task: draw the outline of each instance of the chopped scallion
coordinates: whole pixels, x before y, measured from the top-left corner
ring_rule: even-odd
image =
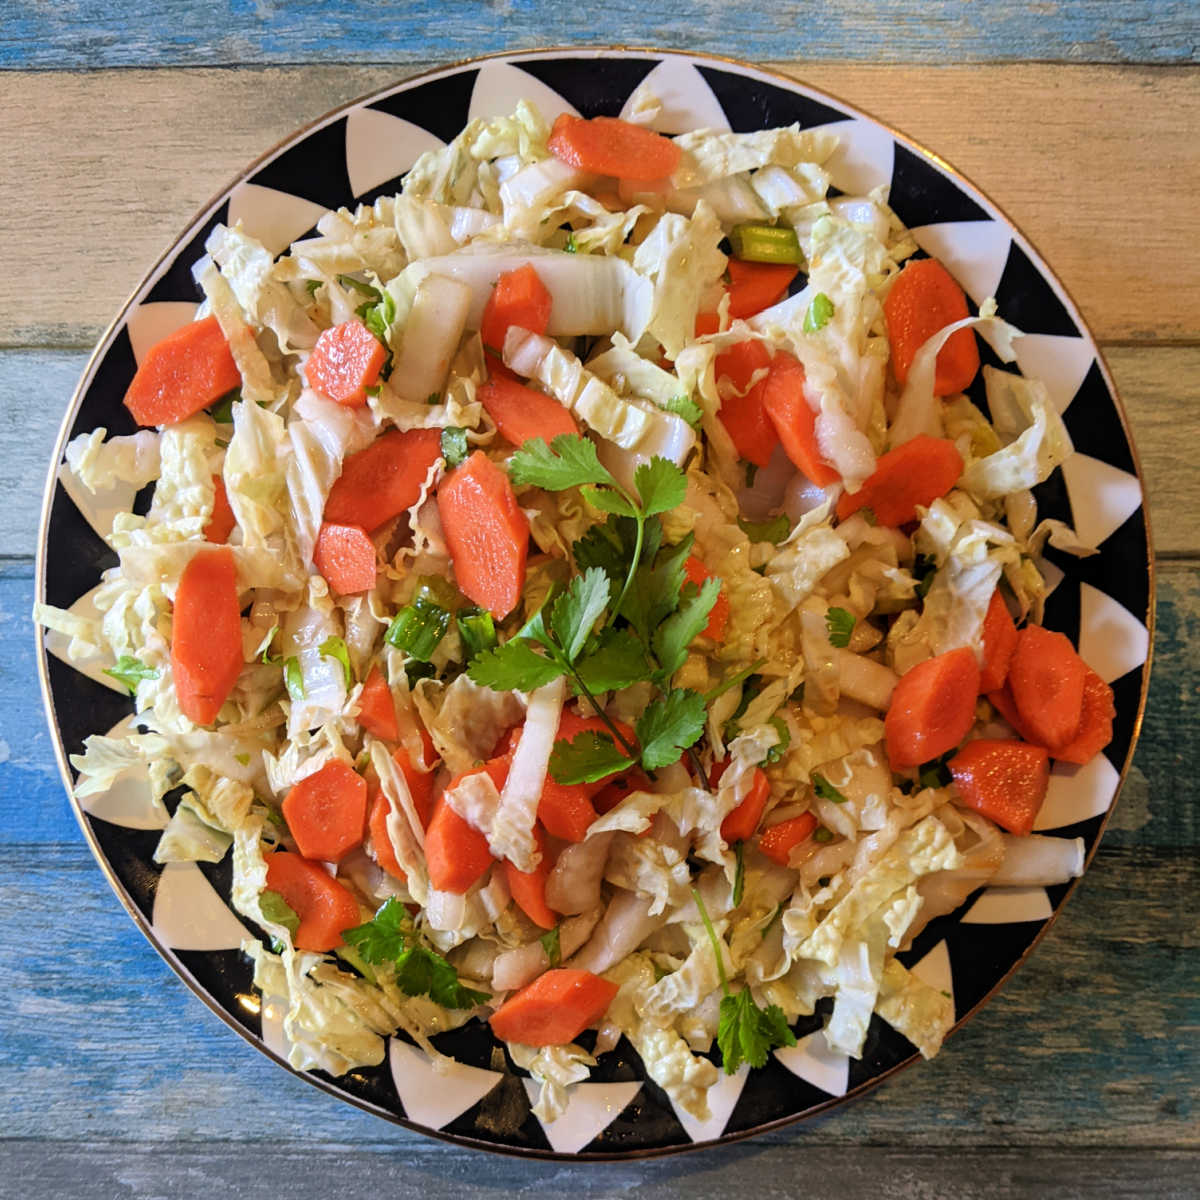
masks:
[[[734,256],[742,261],[767,263],[803,265],[804,259],[796,232],[789,226],[775,226],[763,223],[745,222],[734,226],[729,234]]]

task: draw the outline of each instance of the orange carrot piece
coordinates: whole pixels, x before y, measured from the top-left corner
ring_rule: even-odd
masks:
[[[896,687],[885,718],[885,733],[889,762],[893,768],[917,766],[943,755],[961,742],[974,721],[976,699],[979,692],[979,668],[973,651],[966,646],[918,663],[903,675]]]
[[[543,929],[552,929],[557,923],[557,917],[547,904],[545,897],[546,883],[552,864],[547,854],[545,835],[535,826],[534,836],[541,858],[532,872],[520,872],[510,860],[504,860],[503,866],[507,882],[513,899],[530,920]]]
[[[634,768],[612,778],[594,797],[592,803],[597,814],[602,815],[610,811],[635,792],[649,790],[651,781],[640,769]]]
[[[124,398],[124,403],[138,424],[148,426],[174,424],[192,416],[241,384],[241,376],[215,315],[181,327],[152,346],[136,371]]]
[[[754,315],[782,299],[800,269],[796,266],[787,264],[773,264],[744,261],[730,257],[727,267],[730,278],[730,319],[744,319]]]
[[[725,816],[720,828],[721,839],[728,844],[746,840],[754,834],[761,819],[769,794],[769,782],[764,772],[756,767],[753,774],[750,790],[734,809]],[[713,770],[712,784],[715,788],[728,763],[727,759],[719,765],[720,770]]]
[[[501,275],[486,302],[482,316],[480,332],[483,345],[501,354],[509,328],[515,326],[537,334],[544,334],[548,326],[552,305],[552,297],[532,265],[527,263],[521,267]]]
[[[694,337],[699,338],[720,332],[720,315],[716,312],[703,312],[697,314],[694,326]]]
[[[386,822],[391,809],[390,804],[379,788],[371,789],[369,807],[368,830],[376,861],[381,868],[393,877],[406,882],[407,876],[397,859],[390,839],[387,833]]]
[[[656,181],[672,174],[680,161],[681,151],[673,141],[653,131],[619,119],[603,116],[585,120],[563,112],[555,121],[548,143],[551,154],[569,165],[587,172],[635,181]]]
[[[740,457],[760,467],[767,466],[780,437],[765,410],[762,379],[747,391],[755,372],[769,367],[772,356],[763,343],[755,338],[734,344],[716,357],[714,369],[717,378],[726,377],[739,392],[746,391],[742,396],[731,396],[723,400],[719,416],[730,436]]]
[[[759,840],[759,849],[768,857],[780,865],[785,867],[789,865],[791,851],[802,842],[811,836],[818,826],[817,818],[809,811],[796,817],[771,826],[764,830]]]
[[[341,943],[343,931],[359,924],[361,919],[358,903],[347,889],[318,864],[291,852],[279,851],[265,855],[267,888],[278,893],[301,919],[293,940],[296,949],[316,952],[328,952]]]
[[[494,377],[478,389],[477,397],[496,425],[502,437],[513,445],[518,447],[528,440],[540,437],[548,443],[561,434],[579,434],[579,427],[569,410],[557,400],[518,381],[500,377]]]
[[[1021,719],[1007,684],[1003,687],[986,693],[986,698],[1018,735],[1020,739],[1031,744],[1037,744],[1034,736]]]
[[[437,490],[438,506],[459,589],[474,603],[489,610],[497,620],[507,616],[519,603],[524,584],[527,552],[530,533],[529,522],[519,506],[507,474],[481,451],[475,451],[465,462],[444,477]]]
[[[362,526],[347,524],[335,524],[327,522],[321,526],[314,549],[312,564],[335,592],[344,595],[359,593],[370,589],[376,582],[377,568],[375,547]]]
[[[418,817],[423,827],[427,827],[432,819],[434,804],[434,786],[435,778],[432,770],[426,771],[420,769],[413,762],[405,747],[401,746],[397,748],[393,754],[393,760],[400,770],[406,781]]]
[[[410,508],[420,497],[422,487],[433,465],[441,454],[440,431],[436,429],[419,429],[407,431],[390,431],[377,438],[370,446],[349,456],[344,460],[341,474],[331,488],[324,511],[324,520],[335,524],[357,525],[369,532]]]
[[[581,784],[569,785],[559,783],[547,775],[537,809],[538,820],[552,836],[573,843],[579,843],[585,839],[588,828],[598,815],[590,799],[594,785]]]
[[[211,518],[203,530],[204,540],[212,544],[225,544],[236,523],[236,519],[228,499],[222,476],[218,474],[213,476],[214,500]]]
[[[1023,836],[1031,833],[1035,819],[1045,799],[1049,775],[1048,755],[1045,749],[1017,740],[976,739],[965,746],[947,763],[956,789],[963,803],[1014,834]]]
[[[302,855],[307,858],[336,862],[361,842],[366,818],[367,789],[366,780],[348,764],[333,758],[318,770],[295,783],[282,803],[283,815]]]
[[[1115,711],[1113,691],[1094,671],[1085,667],[1085,677],[1080,725],[1069,743],[1052,752],[1054,759],[1081,765],[1088,762],[1105,748],[1112,740],[1112,727]]]
[[[982,628],[984,659],[980,675],[980,693],[988,693],[1002,689],[1007,678],[1009,667],[1018,639],[1017,630],[999,589],[993,592]]]
[[[1022,722],[1032,735],[1032,740],[1054,754],[1072,741],[1081,723],[1084,686],[1087,668],[1066,636],[1031,624],[1020,631],[1009,669],[1008,686]]]
[[[466,821],[448,803],[446,795],[468,775],[485,771],[499,790],[503,788],[512,756],[506,754],[494,758],[475,770],[463,773],[451,779],[442,795],[436,801],[425,833],[425,854],[431,885],[438,890],[463,894],[479,880],[494,861],[485,836]]]
[[[710,612],[708,621],[701,635],[718,642],[723,641],[730,614],[730,602],[726,591],[723,586]],[[684,564],[684,573],[687,580],[699,587],[709,579],[715,577],[698,558],[689,555]]]
[[[950,490],[960,477],[963,467],[961,455],[951,440],[920,435],[877,458],[875,471],[856,494],[843,494],[838,503],[837,514],[841,521],[864,507],[871,508],[881,526],[897,527],[916,519],[916,506],[927,506]]]
[[[180,708],[186,717],[200,725],[212,724],[236,682],[244,663],[235,561],[228,546],[197,551],[183,570],[175,597],[171,646],[172,673]]]
[[[839,480],[840,476],[822,457],[818,444],[815,427],[816,414],[806,398],[804,367],[793,355],[780,351],[775,356],[763,385],[763,408],[776,431],[790,460],[808,479],[819,487],[824,487]]]
[[[895,376],[900,385],[905,383],[913,359],[923,343],[945,326],[966,318],[969,314],[966,298],[962,289],[941,263],[935,259],[911,260],[894,281],[883,305]],[[970,385],[980,367],[978,347],[972,330],[968,327],[953,334],[937,355],[934,390],[939,397],[962,391]]]
[[[363,685],[359,700],[360,710],[358,720],[363,729],[382,739],[394,742],[400,738],[394,700],[390,689],[379,666],[375,665],[371,669]]]
[[[388,351],[361,320],[353,319],[322,331],[303,369],[309,386],[330,400],[348,407],[361,407],[367,403],[367,388],[376,385]]]
[[[607,1010],[618,990],[618,985],[590,972],[567,968],[557,968],[544,973],[506,1001],[490,1018],[493,1034],[502,1041],[534,1046],[546,1046],[570,1043],[585,1029],[599,1021]]]

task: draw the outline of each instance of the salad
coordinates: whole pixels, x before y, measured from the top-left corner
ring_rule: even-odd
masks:
[[[1041,627],[1044,546],[1090,554],[1065,524],[1038,519],[1032,491],[1071,453],[1070,439],[1042,384],[1005,369],[1018,333],[987,300],[975,314],[943,265],[922,255],[883,194],[831,196],[828,166],[837,138],[821,130],[652,132],[658,99],[643,87],[625,120],[560,116],[552,127],[530,103],[504,118],[474,121],[450,144],[419,158],[396,195],[326,216],[278,258],[241,228],[216,227],[193,273],[206,298],[195,319],[148,350],[124,400],[140,432],[110,438],[102,427],[67,445],[68,484],[109,504],[116,566],[106,571],[88,609],[39,606],[36,618],[133,695],[136,718],[72,756],[80,798],[106,791],[131,768],[145,772],[165,823],[158,862],[233,862],[232,906],[261,933],[244,944],[259,991],[282,1009],[290,1064],[338,1075],[383,1061],[388,1037],[403,1035],[438,1061],[437,1033],[485,1020],[512,1062],[541,1085],[535,1112],[552,1121],[598,1057],[625,1036],[676,1106],[702,1120],[719,1073],[760,1066],[819,1010],[830,1050],[858,1057],[875,1013],[931,1057],[955,1021],[953,1001],[902,964],[915,936],[983,885],[1049,885],[1082,872],[1083,841],[1033,834],[1052,760],[1085,763],[1111,738],[1113,695],[1063,636]],[[152,483],[149,510],[136,511],[134,494]]]

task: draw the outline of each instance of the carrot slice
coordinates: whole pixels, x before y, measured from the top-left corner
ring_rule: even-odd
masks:
[[[697,314],[694,326],[694,337],[698,338],[714,334],[720,331],[720,315],[716,312],[703,312]]]
[[[293,940],[296,949],[317,952],[328,952],[341,943],[343,931],[361,923],[358,903],[347,889],[317,864],[287,850],[265,854],[267,888],[278,893],[301,919]]]
[[[1105,748],[1112,740],[1112,728],[1115,712],[1113,690],[1093,671],[1085,666],[1085,675],[1080,725],[1069,743],[1052,752],[1052,756],[1058,760],[1081,765],[1088,762]]]
[[[897,527],[916,519],[916,506],[926,507],[953,488],[962,473],[963,461],[952,440],[920,435],[877,458],[875,470],[856,494],[843,494],[838,503],[837,514],[840,521],[865,507],[870,508],[881,525]]]
[[[746,840],[754,834],[761,819],[769,794],[769,782],[764,772],[756,767],[753,774],[750,790],[734,809],[725,816],[720,828],[721,839],[728,844]],[[715,766],[710,776],[711,784],[715,787],[728,764],[727,760]]]
[[[586,120],[563,112],[555,121],[548,143],[551,154],[569,165],[590,173],[612,176],[633,181],[653,181],[671,175],[679,164],[682,152],[674,142],[653,131],[616,118],[601,116]]]
[[[503,866],[506,878],[513,899],[530,920],[544,929],[552,929],[557,923],[557,916],[547,905],[545,897],[546,883],[552,864],[547,854],[545,837],[541,830],[535,827],[534,838],[541,855],[538,865],[530,872],[520,872],[511,861],[505,860]]]
[[[782,299],[800,269],[796,265],[749,262],[730,257],[727,266],[730,282],[729,290],[731,319],[748,318]]]
[[[361,407],[367,403],[367,388],[376,385],[388,351],[361,320],[354,319],[322,331],[303,369],[309,386],[330,400],[349,407]]]
[[[1054,754],[1072,741],[1081,724],[1084,685],[1087,668],[1066,636],[1031,624],[1020,631],[1009,669],[1008,686],[1022,722],[1032,735],[1032,740]]]
[[[212,514],[203,531],[204,540],[213,544],[225,544],[229,536],[236,524],[236,519],[228,499],[223,479],[220,475],[213,475],[214,499]]]
[[[362,525],[336,524],[326,522],[322,524],[314,547],[313,565],[335,592],[344,595],[359,593],[370,589],[376,582],[377,569],[375,548]]]
[[[905,382],[914,357],[924,342],[945,326],[967,317],[969,313],[965,293],[943,265],[934,258],[910,261],[893,282],[883,305],[895,376],[902,386]],[[974,332],[968,327],[952,335],[937,355],[934,390],[938,397],[962,391],[970,385],[981,365]]]
[[[341,474],[331,488],[324,510],[324,520],[335,524],[357,525],[370,532],[415,504],[430,470],[441,454],[440,431],[436,429],[417,429],[406,431],[391,431],[380,436],[369,446],[344,460]]]
[[[428,827],[433,815],[434,805],[434,785],[435,779],[433,771],[423,771],[416,766],[405,748],[401,746],[396,749],[392,757],[405,779],[418,817],[423,827]]]
[[[723,640],[730,615],[730,602],[726,591],[723,586],[710,612],[708,621],[701,635],[719,642]],[[709,579],[715,577],[696,556],[689,556],[684,562],[684,573],[687,580],[699,587]]]
[[[481,451],[477,451],[441,481],[437,494],[438,506],[459,589],[474,603],[489,610],[497,620],[506,616],[518,605],[523,587],[530,530],[528,519],[520,509],[507,474]]]
[[[377,737],[394,742],[400,738],[394,699],[380,667],[376,665],[372,667],[363,685],[359,700],[359,723],[363,728]]]
[[[317,771],[300,780],[291,788],[282,805],[283,815],[302,855],[307,858],[336,862],[361,842],[366,818],[367,789],[366,780],[345,762],[333,758]]]
[[[538,805],[537,815],[540,822],[552,836],[573,843],[579,843],[585,839],[588,827],[598,816],[590,798],[595,785],[578,784],[572,785],[560,784],[547,775]]]
[[[571,1043],[585,1029],[599,1021],[607,1010],[618,990],[618,985],[590,972],[567,968],[557,968],[544,973],[505,1002],[489,1019],[493,1032],[499,1040],[534,1046],[545,1046]]]
[[[799,844],[811,836],[816,829],[818,822],[814,814],[809,812],[769,827],[763,832],[759,840],[759,850],[781,866],[788,867],[791,851]]]
[[[992,594],[982,628],[984,658],[980,676],[980,693],[988,693],[998,690],[1004,686],[1018,638],[1017,630],[999,589]]]
[[[198,725],[211,725],[236,682],[244,664],[235,561],[228,546],[197,551],[183,570],[175,597],[171,646],[172,673],[181,712]]]
[[[947,764],[962,803],[1017,835],[1028,835],[1045,799],[1049,775],[1048,755],[1045,749],[1017,740],[978,739],[967,744]]]
[[[210,316],[179,328],[152,346],[139,366],[124,397],[124,403],[138,424],[147,426],[174,424],[192,416],[241,384],[241,375],[215,316]]]
[[[553,397],[529,387],[514,379],[495,377],[478,389],[477,397],[496,425],[502,437],[513,445],[518,447],[528,440],[540,437],[548,443],[561,434],[579,434],[579,427],[569,410]]]
[[[963,647],[919,663],[903,675],[896,687],[885,718],[885,733],[889,762],[893,768],[916,766],[941,756],[959,744],[968,732],[974,720],[976,699],[979,692],[979,667],[971,648]]]
[[[763,408],[776,431],[790,460],[808,479],[819,487],[824,487],[839,480],[840,476],[822,457],[818,444],[815,427],[816,414],[806,398],[804,367],[795,357],[785,352],[775,354],[763,386]]]
[[[386,822],[391,809],[388,801],[379,788],[371,789],[368,824],[368,830],[376,861],[381,868],[393,877],[406,882],[407,876],[397,859],[390,839],[387,833]]]
[[[610,811],[635,792],[649,790],[651,780],[639,769],[635,768],[620,774],[604,785],[601,791],[596,794],[592,802],[597,815],[602,815]]]
[[[503,788],[511,756],[504,755],[493,759],[474,771],[465,772],[453,778],[435,804],[425,835],[425,854],[431,885],[438,890],[463,895],[481,878],[494,861],[485,836],[471,825],[452,808],[446,798],[446,793],[454,789],[466,776],[483,771],[487,772],[498,788]]]
[[[1031,744],[1037,744],[1034,736],[1021,719],[1007,684],[1002,688],[986,693],[986,698],[1018,735],[1020,739]]]
[[[755,372],[768,367],[772,357],[764,344],[756,339],[748,339],[732,346],[723,353],[716,356],[714,367],[716,378],[726,377],[739,392],[746,392],[741,396],[731,396],[723,401],[718,415],[733,441],[740,457],[760,467],[767,465],[779,440],[779,436],[764,407],[763,383],[761,379],[747,391]]]
[[[552,297],[532,265],[527,263],[521,267],[501,275],[486,302],[482,316],[480,334],[484,346],[501,354],[509,328],[514,326],[544,335],[548,326],[552,305]]]

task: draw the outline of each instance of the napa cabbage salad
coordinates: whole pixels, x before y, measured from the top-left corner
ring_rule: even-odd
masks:
[[[819,1011],[830,1050],[857,1057],[876,1014],[931,1057],[956,1019],[952,999],[904,965],[915,936],[985,883],[1050,884],[1081,872],[1082,842],[1031,835],[1051,756],[1082,762],[1105,743],[1112,696],[1061,637],[1040,628],[1045,543],[1087,554],[1067,526],[1038,519],[1032,493],[1072,450],[1043,385],[979,361],[978,337],[1006,364],[1018,334],[988,300],[974,313],[941,265],[921,255],[880,191],[830,195],[831,133],[805,130],[651,132],[659,102],[643,89],[628,121],[561,117],[552,129],[533,105],[471,124],[445,148],[423,154],[394,196],[330,213],[278,258],[243,228],[217,226],[193,272],[205,298],[196,320],[148,353],[125,401],[143,428],[133,436],[81,435],[67,447],[64,471],[73,492],[109,506],[113,566],[84,607],[37,610],[75,663],[98,663],[133,695],[137,718],[71,757],[81,798],[141,769],[166,820],[157,861],[233,862],[232,906],[261,932],[245,944],[258,990],[282,1008],[290,1064],[337,1075],[382,1061],[388,1036],[403,1035],[437,1059],[436,1034],[474,1020],[489,1021],[513,1063],[539,1082],[538,1115],[553,1120],[590,1066],[624,1034],[676,1106],[701,1119],[720,1072],[761,1064]],[[134,493],[154,484],[149,511],[134,512]]]

